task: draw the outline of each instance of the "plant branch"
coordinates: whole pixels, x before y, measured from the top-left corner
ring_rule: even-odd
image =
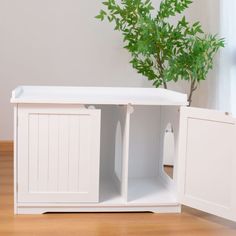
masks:
[[[165,68],[164,68],[161,58],[160,54],[160,50],[158,49],[156,61],[157,61],[158,68],[160,76],[161,76],[163,85],[166,90],[167,88],[167,84],[163,77]]]
[[[196,90],[198,86],[196,83],[196,80],[191,78],[191,83],[189,96],[188,99],[189,105],[190,107],[192,103],[192,99],[194,91],[196,91]]]

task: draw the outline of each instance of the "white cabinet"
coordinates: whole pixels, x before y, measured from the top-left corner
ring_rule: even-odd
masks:
[[[236,132],[235,119],[226,114],[216,111],[186,107],[186,95],[162,89],[127,88],[59,87],[20,87],[13,91],[11,102],[15,104],[15,213],[22,214],[27,213],[60,212],[135,211],[170,212],[180,212],[182,204],[236,221],[236,189],[235,185],[236,177],[236,155],[234,145],[236,138]],[[165,131],[169,123],[174,130],[175,164],[173,180],[165,172],[163,166],[163,151]]]

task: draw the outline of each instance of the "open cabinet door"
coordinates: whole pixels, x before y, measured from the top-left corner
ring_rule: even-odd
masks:
[[[180,203],[196,209],[222,217],[226,219],[236,221],[236,124],[236,119],[222,112],[211,110],[195,108],[183,107],[180,111],[180,126],[178,158],[178,193]]]

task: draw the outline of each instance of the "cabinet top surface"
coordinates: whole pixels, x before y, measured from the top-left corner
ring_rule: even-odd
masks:
[[[117,87],[71,87],[49,86],[20,86],[12,91],[11,103],[38,103],[45,104],[43,103],[56,104],[87,104],[128,105],[128,104],[135,105],[187,105],[187,95],[180,93],[164,89],[159,88]]]

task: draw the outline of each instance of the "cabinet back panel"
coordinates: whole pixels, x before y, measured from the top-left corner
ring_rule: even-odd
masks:
[[[129,163],[129,177],[143,177],[158,176],[158,160],[160,157],[160,137],[160,126],[161,118],[160,107],[146,106],[135,106],[133,114],[131,114],[130,131],[130,140]]]
[[[110,178],[114,172],[115,156],[115,134],[116,128],[118,121],[117,108],[118,107],[110,105],[106,105],[108,106],[95,106],[102,110],[101,111],[101,143],[100,158],[101,158],[100,162],[100,166],[101,170],[100,173],[102,178]]]

